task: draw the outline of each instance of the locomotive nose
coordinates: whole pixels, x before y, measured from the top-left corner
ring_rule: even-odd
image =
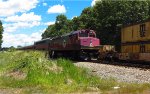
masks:
[[[80,45],[85,46],[93,47],[94,46],[98,46],[99,44],[99,39],[93,38],[81,38],[80,41]]]

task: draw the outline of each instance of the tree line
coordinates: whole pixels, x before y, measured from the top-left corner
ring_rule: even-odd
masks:
[[[3,41],[2,40],[3,28],[1,20],[0,21],[0,48],[1,50],[1,46]]]
[[[112,0],[99,0],[101,1],[97,1],[95,5],[92,7],[88,7],[83,10],[80,16],[72,18],[74,19],[69,20],[66,16],[62,14],[57,16],[56,19],[55,24],[51,25],[50,24],[42,35],[43,40],[45,38],[59,36],[69,32],[74,31],[81,29],[92,29],[96,31],[98,39],[99,37],[100,39],[102,44],[109,44],[114,45],[118,47],[120,47],[121,35],[121,28],[124,24],[125,25],[131,24],[136,22],[140,22],[149,18],[150,16],[150,1],[148,0],[143,1],[135,0],[131,1],[125,0],[116,0],[118,1]]]

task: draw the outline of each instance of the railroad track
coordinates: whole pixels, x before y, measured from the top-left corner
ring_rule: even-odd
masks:
[[[132,61],[133,62],[129,61],[131,62],[123,61],[119,61],[115,62],[109,61],[99,61],[101,62],[97,61],[94,61],[94,63],[101,63],[111,65],[120,66],[129,67],[138,68],[144,70],[150,70],[150,63],[142,62],[144,63],[140,62],[136,62]],[[92,62],[93,62],[93,61],[92,60]]]
[[[118,81],[124,82],[143,83],[150,83],[150,65],[144,64],[131,64],[132,62],[131,63],[127,62],[117,62],[103,61],[99,62],[95,60],[91,60],[93,61],[73,61],[75,62],[74,64],[79,67],[83,67],[89,69],[89,72],[93,74],[97,74],[96,75],[101,77],[104,78],[114,78]]]
[[[133,62],[129,61],[131,62],[127,61],[129,62],[125,61],[108,61],[104,60],[102,61],[94,60],[94,59],[90,61],[85,60],[79,61],[74,61],[77,62],[88,62],[95,63],[100,64],[98,63],[103,64],[111,65],[118,66],[122,67],[120,66],[125,67],[132,67],[130,68],[134,67],[132,68],[138,68],[142,70],[150,70],[150,63],[148,62],[135,62],[131,61]]]

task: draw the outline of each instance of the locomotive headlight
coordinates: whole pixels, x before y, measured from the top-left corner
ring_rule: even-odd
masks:
[[[91,39],[90,41],[90,47],[92,47],[93,46],[92,41]]]

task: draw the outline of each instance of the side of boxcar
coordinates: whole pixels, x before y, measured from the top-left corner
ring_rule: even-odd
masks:
[[[142,22],[136,23],[122,27],[121,34],[121,53],[119,53],[119,59],[122,60],[128,60],[145,61],[150,61],[150,20],[146,20]]]
[[[145,22],[137,23],[125,26],[126,27],[122,27],[121,34],[121,42],[124,43],[133,42],[146,41],[150,40],[150,20],[146,20]]]

